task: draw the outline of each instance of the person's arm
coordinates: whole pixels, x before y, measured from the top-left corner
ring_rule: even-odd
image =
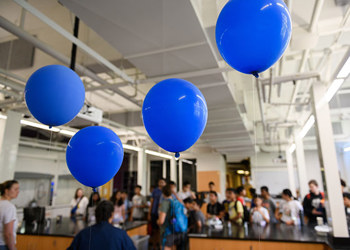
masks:
[[[266,215],[262,209],[259,210],[259,211],[263,218],[266,222],[267,223],[269,223],[270,220],[269,215],[267,212]]]
[[[151,202],[148,213],[148,217],[147,218],[149,222],[151,219],[151,213],[153,205],[153,198],[151,198],[150,202],[151,200]]]
[[[232,217],[232,221],[234,221],[234,222],[241,218],[243,215],[244,210],[243,207],[242,203],[240,201],[236,201],[236,209],[237,207],[236,211],[237,215],[233,218]]]
[[[13,236],[14,222],[15,222],[13,219],[12,221],[6,224],[4,224],[4,236],[5,242],[9,250],[15,250],[16,248],[14,234]]]
[[[159,216],[158,221],[157,220],[158,225],[163,225],[164,221],[165,223],[166,213],[164,212],[159,212]]]
[[[195,192],[191,191],[191,197],[192,199],[196,199],[196,195]]]
[[[123,203],[122,208],[122,217],[124,222],[126,217],[125,214],[126,216],[125,206]]]
[[[129,217],[129,221],[133,221],[133,216],[132,218],[134,207],[136,207],[134,204],[131,208],[130,216]]]

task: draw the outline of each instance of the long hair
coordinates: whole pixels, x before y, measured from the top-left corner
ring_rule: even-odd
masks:
[[[101,200],[100,196],[98,192],[94,192],[92,193],[91,193],[88,205],[88,207],[94,207],[92,206],[97,205],[100,201]],[[96,193],[98,196],[98,197],[97,201],[93,201],[93,197]]]
[[[2,197],[5,193],[5,189],[6,190],[12,189],[11,188],[14,184],[18,184],[18,181],[16,180],[8,180],[0,184],[0,194]]]
[[[83,191],[82,188],[77,188],[75,192],[74,198],[75,200],[79,197],[77,195],[79,190]],[[85,197],[84,196],[84,193],[83,196],[81,198]]]
[[[117,205],[118,207],[124,204],[124,202],[121,196],[118,200],[116,197],[118,193],[121,193],[121,191],[117,191],[115,192],[114,192],[110,199],[110,201],[114,204],[112,205]]]

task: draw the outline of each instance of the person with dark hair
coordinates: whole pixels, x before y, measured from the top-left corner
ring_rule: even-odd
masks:
[[[171,188],[172,192],[172,198],[175,199],[179,200],[180,202],[184,202],[178,197],[177,192],[177,187],[175,182],[174,181],[170,181],[169,184]]]
[[[226,198],[223,202],[222,204],[225,212],[224,219],[226,221],[230,220],[229,219],[229,206],[231,202],[233,202],[232,198],[232,194],[234,191],[234,189],[232,188],[227,188],[225,192],[225,196]]]
[[[348,228],[350,232],[350,193],[346,192],[344,192],[343,195],[343,197],[345,209],[346,216]]]
[[[152,246],[153,244],[153,248],[157,248],[160,244],[160,236],[158,223],[157,223],[159,215],[158,216],[158,211],[162,194],[162,188],[166,185],[166,181],[163,177],[158,180],[158,187],[154,188],[153,193],[152,191],[151,202],[150,207],[148,215],[148,219],[151,223],[151,233],[150,242]]]
[[[141,189],[143,188],[139,185],[136,185],[134,189],[135,194],[132,199],[132,205],[131,212],[130,221],[137,220],[143,220],[145,216],[144,212],[144,208],[148,207],[147,206],[146,203],[146,199],[141,193]]]
[[[85,227],[85,222],[86,210],[89,202],[88,198],[84,196],[83,190],[81,188],[77,188],[74,197],[71,201],[70,206],[71,206],[71,210],[70,217],[73,224],[73,231],[75,235],[77,233]]]
[[[131,213],[132,204],[128,198],[128,195],[126,191],[124,190],[122,191],[121,192],[121,196],[123,200],[125,209],[125,219],[124,221],[128,220],[129,216]]]
[[[324,205],[325,198],[324,193],[319,190],[317,181],[315,180],[310,180],[308,184],[310,189],[310,193],[306,195],[303,201],[303,206],[305,214],[305,215],[308,219],[308,224],[311,225],[316,225],[317,223],[317,217],[323,217],[324,222],[326,222],[326,213]]]
[[[275,215],[277,207],[277,206],[274,200],[271,198],[268,187],[266,186],[262,186],[260,189],[263,200],[262,206],[266,208],[269,211],[270,223],[277,223],[277,220]]]
[[[238,196],[237,199],[241,202],[244,207],[245,205],[245,201],[244,197],[246,196],[246,191],[244,187],[243,186],[239,186],[237,189]]]
[[[194,200],[191,198],[189,197],[185,199],[184,198],[183,203],[185,207],[185,211],[184,211],[188,219],[188,231],[193,231],[193,230],[195,226],[195,220],[194,215],[195,217],[195,211],[193,209],[193,204]]]
[[[159,217],[157,221],[157,222],[160,227],[160,233],[162,241],[162,245],[164,250],[169,250],[173,248],[173,247],[181,244],[182,242],[183,237],[182,233],[175,233],[171,227],[172,227],[172,220],[173,218],[171,213],[173,202],[174,202],[171,195],[172,195],[172,191],[170,185],[165,185],[162,189],[163,198],[164,198],[161,203],[159,209]],[[175,201],[178,202],[180,205],[179,201]]]
[[[99,194],[98,192],[95,192],[91,193],[89,201],[86,212],[87,225],[90,226],[96,223],[95,210],[97,206],[101,199]]]
[[[136,250],[135,246],[130,238],[124,230],[117,228],[112,225],[114,214],[114,207],[111,201],[103,201],[99,203],[96,209],[96,224],[87,228],[83,230],[77,235],[75,237],[68,250],[84,250],[88,249],[93,250],[107,249],[130,250]]]
[[[341,186],[342,192],[342,193],[346,192],[343,190],[345,189],[347,185],[345,181],[342,179],[340,179]]]
[[[279,218],[280,219],[282,223],[284,223],[288,225],[299,225],[300,223],[300,215],[303,210],[303,208],[299,201],[295,200],[290,190],[288,189],[284,189],[282,193],[282,197],[285,202],[281,205],[280,213]]]
[[[182,201],[186,199],[186,198],[190,198],[195,199],[196,197],[196,195],[191,190],[191,184],[187,181],[186,180],[183,184],[183,191],[178,192],[177,197],[178,195],[178,198],[182,200]]]
[[[224,215],[224,209],[222,205],[218,202],[218,196],[216,192],[214,191],[210,191],[209,194],[209,202],[207,206],[207,216],[206,214],[207,219],[217,217],[221,219]]]
[[[196,199],[193,202],[193,206],[192,206],[194,213],[194,219],[195,223],[194,230],[195,233],[201,232],[201,229],[204,227],[205,223],[205,217],[202,211],[201,210],[201,206],[202,204],[200,200]]]
[[[242,225],[243,221],[244,218],[245,220],[245,217],[244,213],[245,209],[241,202],[237,199],[237,191],[234,189],[232,189],[229,193],[229,195],[231,202],[229,205],[228,212],[229,221],[230,221],[238,225]],[[246,219],[249,220],[249,215],[245,215],[248,217]],[[247,214],[249,213],[247,210]]]
[[[261,196],[256,195],[253,199],[255,204],[255,207],[251,209],[251,213],[250,220],[252,223],[262,225],[260,226],[265,226],[267,222],[268,224],[270,220],[270,219],[268,210],[262,206],[263,200]]]
[[[211,180],[208,184],[209,190],[208,194],[206,196],[205,201],[206,203],[210,203],[209,198],[209,192],[213,191],[216,192],[217,196],[218,203],[219,201],[220,203],[224,200],[223,199],[220,193],[217,192],[215,188],[215,183],[212,181]]]
[[[114,211],[113,224],[122,223],[125,221],[125,207],[124,202],[122,198],[121,191],[115,191],[110,199],[114,206]]]
[[[15,180],[9,180],[0,184],[0,197],[1,195],[0,204],[0,249],[3,250],[9,249],[10,250],[16,250],[16,234],[18,219],[17,221],[17,216],[16,207],[10,201],[18,196],[19,192],[19,183]]]

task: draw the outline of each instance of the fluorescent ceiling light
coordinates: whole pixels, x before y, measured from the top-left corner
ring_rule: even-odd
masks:
[[[132,150],[135,151],[140,151],[141,149],[142,148],[138,147],[126,144],[123,144],[123,148],[126,149]]]
[[[296,147],[297,146],[293,143],[290,147],[289,150],[290,155],[291,154],[295,151]]]
[[[249,175],[250,172],[248,171],[243,172],[246,174],[244,175]]]
[[[305,136],[309,131],[314,124],[315,123],[315,119],[314,115],[311,115],[300,132],[297,137],[299,139],[301,139],[305,137]]]
[[[246,172],[243,170],[237,170],[237,174],[244,174]]]
[[[0,114],[0,119],[7,119],[7,116],[2,114]]]
[[[154,151],[149,150],[145,150],[145,153],[148,154],[156,156],[163,158],[169,159],[173,159],[173,156],[161,153]]]
[[[350,56],[345,63],[342,68],[339,72],[337,76],[337,78],[345,78],[349,75],[350,71]]]
[[[63,129],[59,131],[59,133],[70,136],[74,136],[76,133],[77,132],[73,131]]]
[[[325,95],[325,98],[328,103],[333,97],[339,89],[343,83],[344,81],[344,79],[335,79],[332,83],[330,87],[328,89]]]
[[[344,148],[344,152],[349,152],[350,150],[350,145],[349,147],[346,147]]]
[[[51,131],[54,132],[58,132],[61,130],[59,129],[54,127],[50,128],[49,127],[49,126],[41,124],[26,120],[21,120],[20,122],[21,124],[29,126],[38,128]]]

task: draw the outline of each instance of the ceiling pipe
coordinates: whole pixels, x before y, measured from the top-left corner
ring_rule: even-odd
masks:
[[[37,48],[48,54],[64,64],[69,65],[70,63],[70,59],[64,55],[55,50],[51,47],[45,43],[36,38],[19,27],[10,22],[6,19],[0,16],[0,27],[21,38],[33,44]],[[87,76],[93,80],[103,85],[110,84],[104,80],[88,69],[80,64],[76,64],[75,67],[77,72],[82,75]],[[129,98],[131,97],[122,91],[117,89],[111,88],[111,90],[141,108],[141,105],[139,101]]]
[[[270,77],[269,90],[269,94],[268,103],[271,103],[272,92],[273,80],[273,68],[271,68],[270,71]],[[264,89],[264,86],[263,87]]]
[[[320,74],[317,72],[307,72],[303,73],[300,73],[292,75],[289,75],[277,77],[274,78],[273,83],[274,85],[279,84],[281,84],[287,82],[302,80],[313,78],[317,78],[318,79],[320,78]],[[270,79],[268,78],[266,79],[261,79],[260,81],[262,85],[269,85],[270,83]]]

